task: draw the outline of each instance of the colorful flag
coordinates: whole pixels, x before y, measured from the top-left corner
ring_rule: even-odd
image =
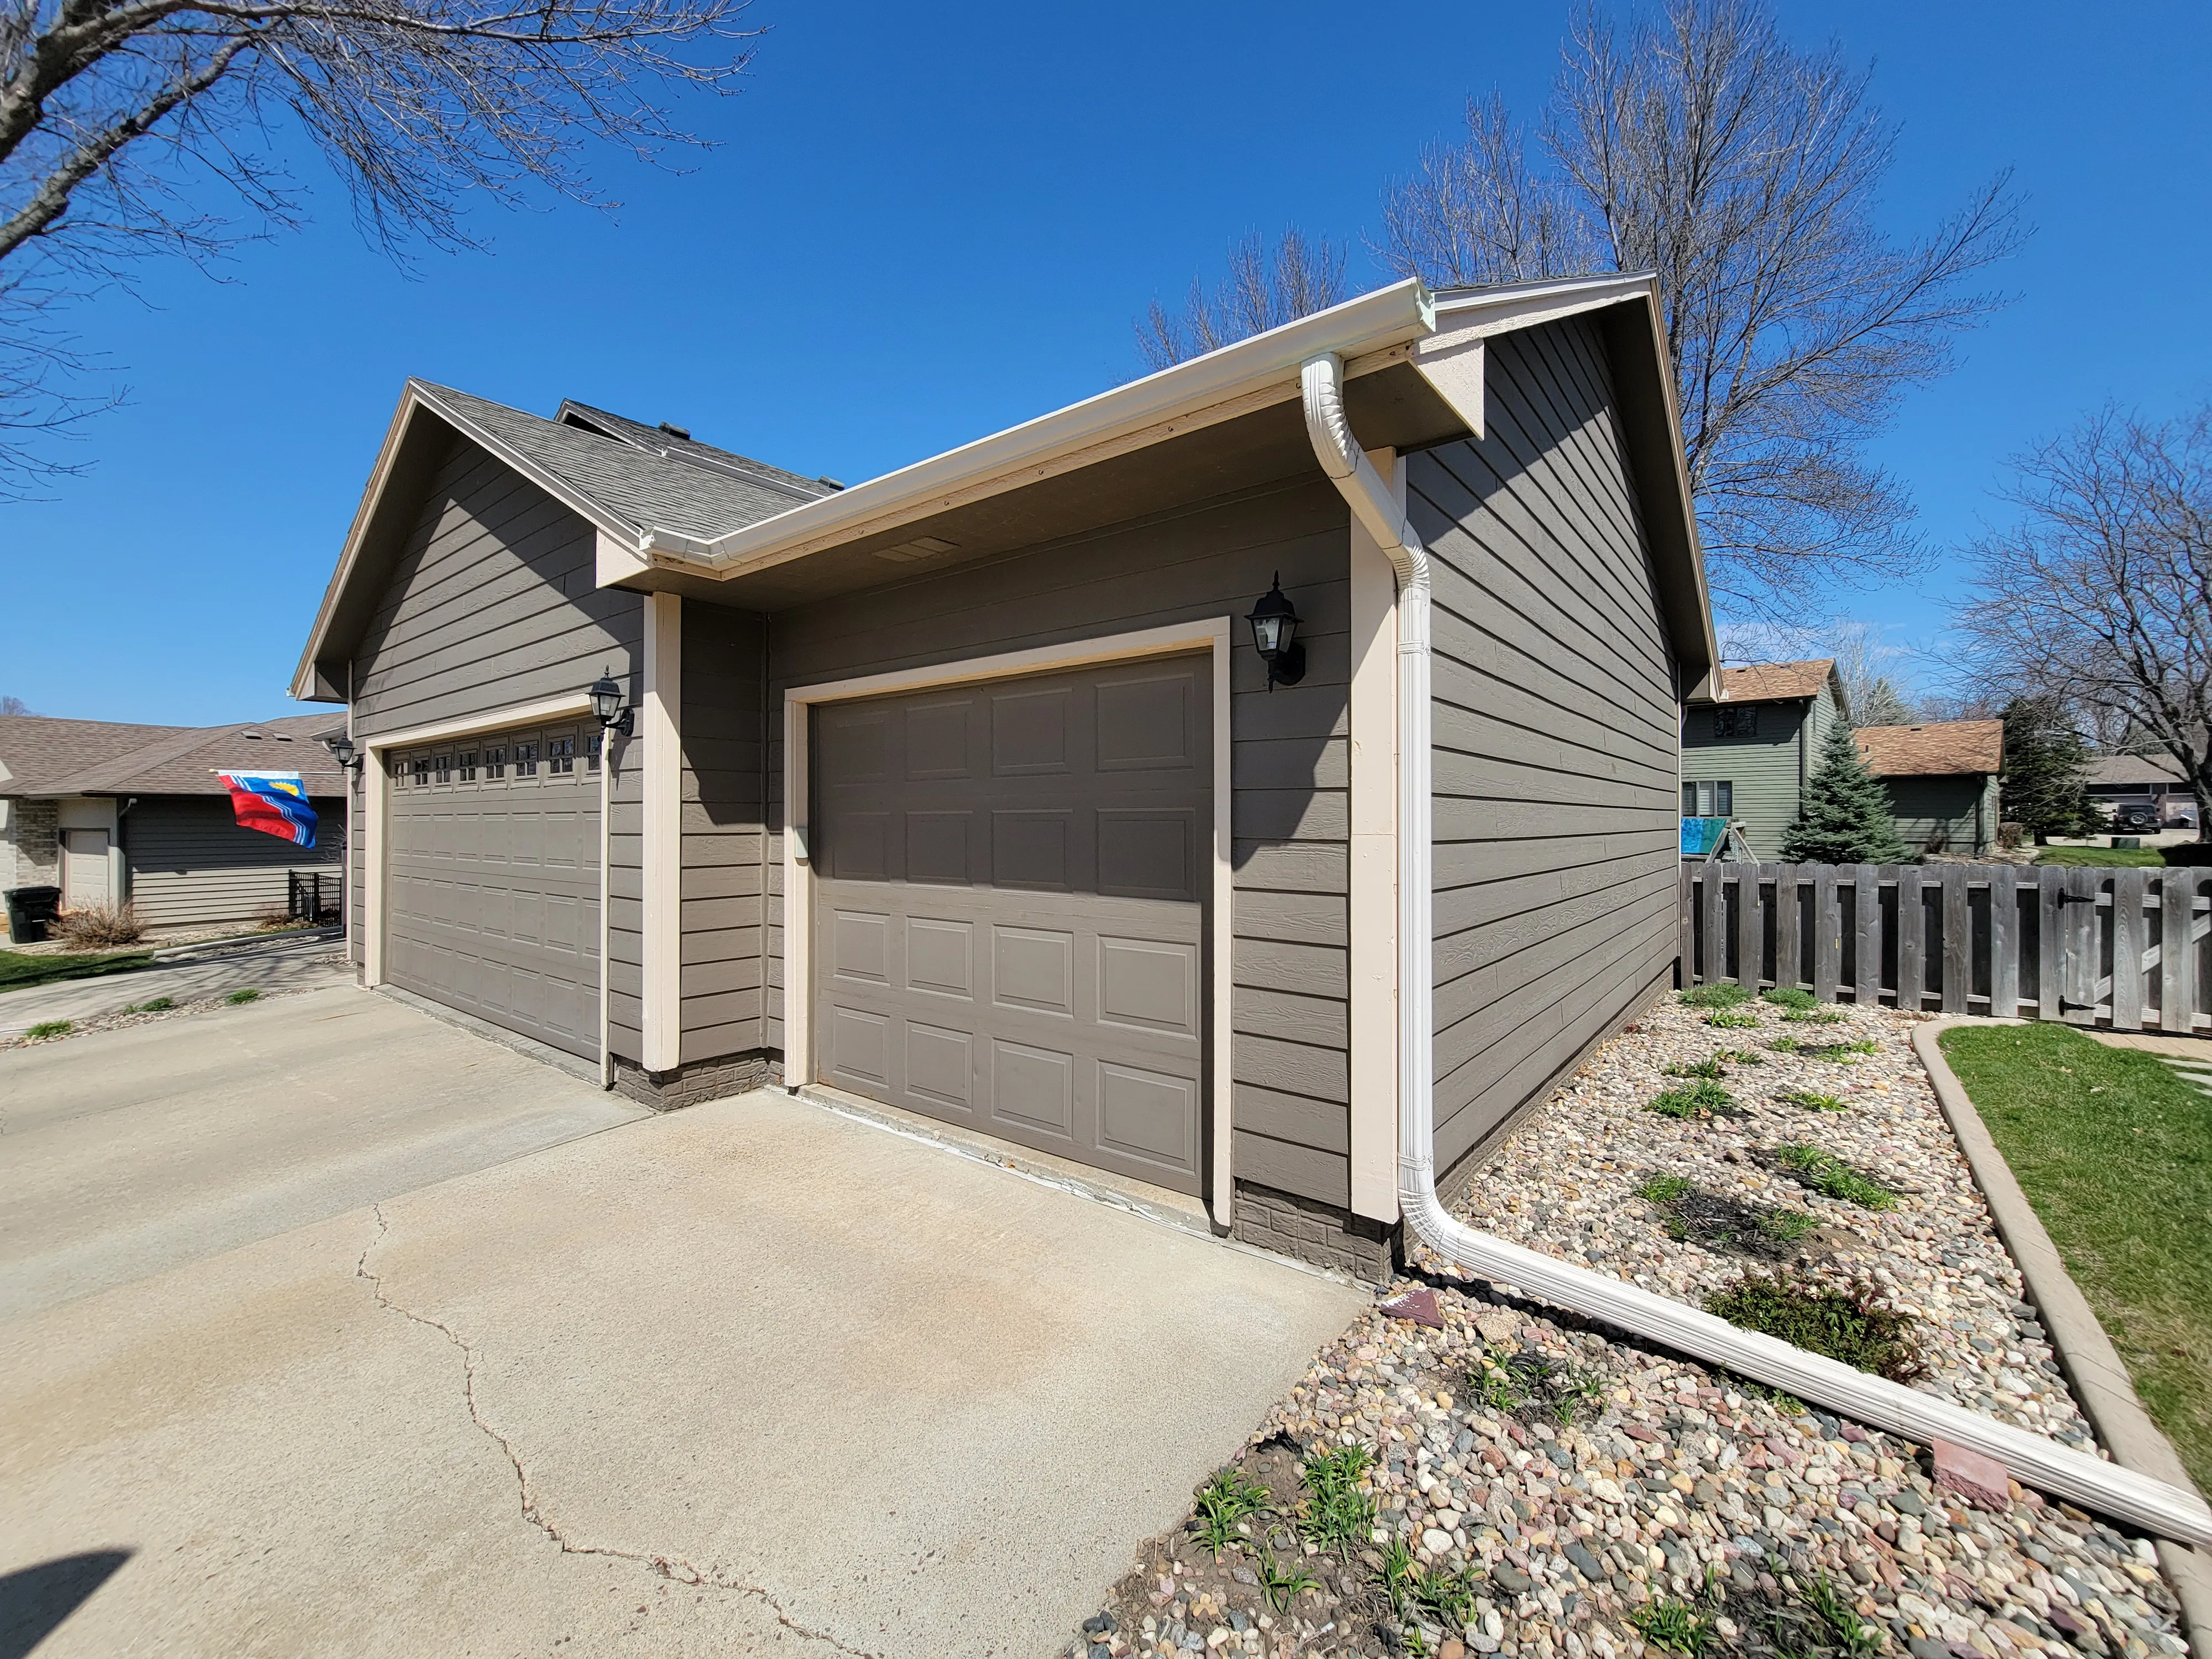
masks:
[[[219,772],[217,775],[232,793],[236,821],[240,826],[284,838],[304,848],[314,848],[318,816],[308,803],[301,776],[298,772]]]

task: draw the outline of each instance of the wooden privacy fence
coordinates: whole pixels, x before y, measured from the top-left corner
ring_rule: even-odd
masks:
[[[1754,991],[1777,986],[1803,988],[1822,1000],[2042,1019],[2179,1035],[2212,1031],[2212,867],[2034,869],[2001,865],[1854,866],[1685,863],[1680,876],[1680,953],[1684,983],[1732,981]]]

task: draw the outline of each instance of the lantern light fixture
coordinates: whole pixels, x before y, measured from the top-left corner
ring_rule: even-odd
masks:
[[[607,669],[590,688],[588,693],[592,714],[605,732],[617,732],[626,737],[633,735],[635,710],[623,706],[623,692]]]
[[[1248,617],[1256,651],[1267,669],[1269,691],[1277,684],[1295,685],[1303,679],[1305,665],[1304,647],[1296,638],[1299,618],[1293,605],[1282,592],[1278,572],[1268,593],[1260,599]]]
[[[342,769],[349,769],[356,764],[357,752],[356,744],[348,734],[341,732],[325,739],[325,747]]]

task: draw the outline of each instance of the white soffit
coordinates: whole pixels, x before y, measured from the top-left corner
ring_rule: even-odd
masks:
[[[1462,329],[1438,334],[1415,344],[1411,360],[1414,368],[1468,428],[1477,441],[1485,436],[1484,413],[1485,334],[1476,330]]]

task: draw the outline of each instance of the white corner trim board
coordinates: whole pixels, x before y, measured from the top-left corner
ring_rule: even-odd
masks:
[[[676,594],[654,592],[645,595],[641,685],[634,696],[642,748],[641,943],[642,1066],[650,1073],[676,1070],[681,1060],[682,802],[681,698],[682,599]]]
[[[1353,439],[1342,403],[1342,364],[1334,354],[1321,354],[1303,365],[1304,404],[1310,438],[1323,468],[1390,560],[1398,577],[1400,1203],[1414,1233],[1431,1249],[1466,1269],[1914,1440],[1945,1439],[2000,1460],[2015,1480],[2172,1540],[2212,1545],[2212,1510],[2195,1494],[1934,1396],[1734,1325],[1711,1314],[1468,1228],[1447,1212],[1435,1188],[1432,1077],[1429,561],[1398,500]]]
[[[1212,882],[1208,928],[1212,973],[1208,988],[1210,1206],[1218,1224],[1226,1229],[1232,1216],[1233,1082],[1230,1055],[1233,975],[1233,867],[1230,673],[1233,619],[1223,617],[988,656],[789,688],[783,704],[784,770],[783,943],[784,1083],[793,1091],[814,1083],[811,957],[814,899],[809,843],[809,710],[817,704],[1203,650],[1212,655]]]
[[[1349,1200],[1352,1213],[1392,1224],[1400,1219],[1396,1179],[1397,1134],[1395,790],[1396,787],[1395,578],[1389,558],[1356,517],[1349,532],[1352,653],[1349,725]],[[1386,449],[1369,457],[1401,493],[1405,464]]]

